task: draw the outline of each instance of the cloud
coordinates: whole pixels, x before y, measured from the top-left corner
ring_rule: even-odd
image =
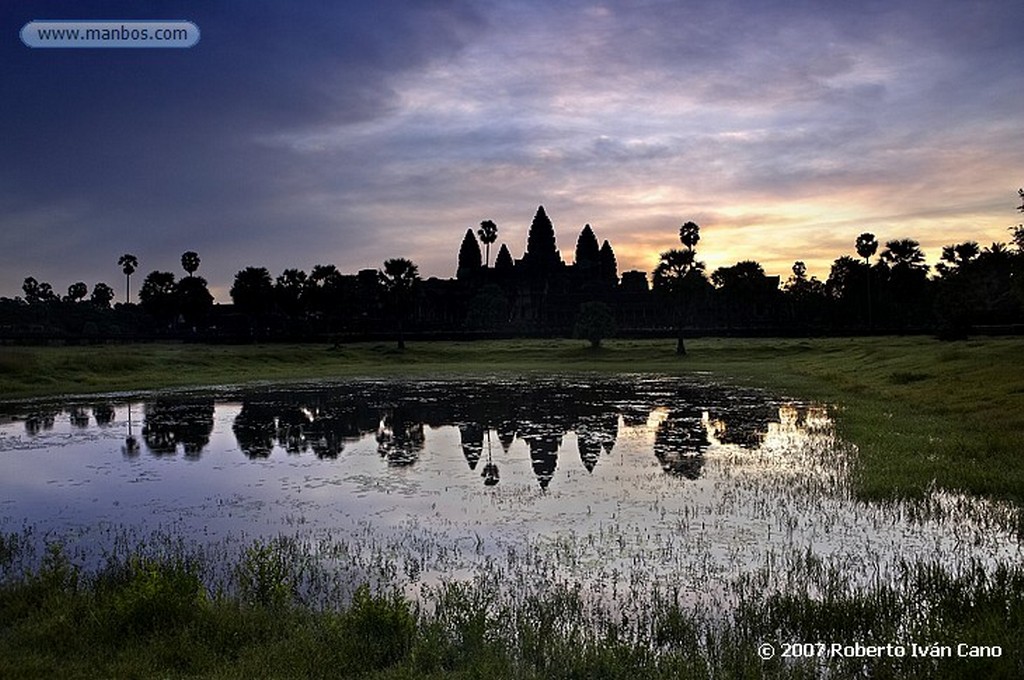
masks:
[[[484,219],[494,219],[515,257],[521,254],[536,204],[549,208],[566,258],[582,225],[589,222],[616,248],[621,268],[651,268],[659,250],[675,245],[677,225],[690,218],[706,226],[708,264],[763,257],[768,271],[785,275],[795,258],[823,268],[862,230],[916,232],[921,241],[990,240],[1011,221],[1016,187],[1024,182],[1024,165],[1019,154],[1019,112],[1024,109],[1024,56],[1016,33],[1024,8],[997,2],[868,2],[862,3],[724,2],[414,2],[281,5],[267,1],[203,3],[189,9],[203,36],[192,51],[33,51],[11,41],[0,46],[0,78],[9,92],[0,121],[0,294],[15,294],[24,275],[48,280],[117,278],[113,263],[125,249],[139,254],[143,269],[176,269],[180,251],[199,250],[209,280],[225,291],[235,270],[253,263],[281,269],[332,261],[345,271],[377,266],[386,256],[411,256],[425,275],[451,276],[461,235]],[[4,25],[19,26],[32,17],[81,15],[73,2],[4,6]],[[97,16],[180,16],[178,3],[97,4]],[[70,248],[79,274],[67,273]]]

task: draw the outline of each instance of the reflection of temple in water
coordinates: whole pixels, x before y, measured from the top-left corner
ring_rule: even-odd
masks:
[[[399,383],[361,382],[345,387],[281,390],[242,395],[231,428],[240,450],[251,459],[267,458],[278,448],[293,456],[311,452],[320,459],[337,459],[349,444],[371,437],[382,460],[394,468],[418,463],[427,441],[426,428],[456,427],[461,454],[469,470],[478,471],[485,486],[497,485],[501,477],[493,454],[514,455],[513,443],[523,441],[529,453],[531,469],[540,489],[547,489],[554,478],[565,436],[574,433],[579,464],[590,474],[597,474],[603,457],[611,455],[622,428],[653,431],[652,453],[664,473],[683,479],[698,479],[704,472],[705,454],[711,445],[729,444],[752,450],[759,448],[771,423],[779,423],[779,406],[766,400],[763,394],[708,385],[693,385],[674,379],[580,382],[537,379],[460,384],[444,382]],[[169,455],[181,450],[193,458],[209,445],[214,423],[215,404],[213,397],[160,397],[145,403],[141,440],[153,455]],[[38,410],[25,418],[25,429],[31,433],[53,426],[54,413]],[[113,421],[113,406],[100,404],[89,407],[98,425]],[[67,412],[72,427],[80,427],[89,410],[75,407]]]

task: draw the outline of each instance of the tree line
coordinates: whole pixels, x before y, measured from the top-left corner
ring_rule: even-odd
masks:
[[[589,223],[578,234],[572,265],[565,263],[557,246],[554,226],[542,205],[533,216],[523,257],[515,260],[504,242],[491,265],[491,246],[498,241],[499,227],[490,219],[465,232],[459,248],[454,279],[421,279],[416,264],[405,258],[387,259],[380,267],[346,275],[330,264],[315,265],[309,272],[291,267],[274,277],[266,267],[250,266],[236,272],[230,291],[231,305],[215,305],[206,280],[197,274],[202,259],[192,250],[181,254],[182,278],[169,271],[152,270],[137,289],[138,304],[114,303],[115,289],[106,283],[72,283],[61,297],[50,284],[27,276],[20,297],[0,299],[0,334],[7,336],[111,337],[140,335],[205,339],[305,339],[392,334],[403,347],[406,333],[429,334],[576,335],[596,345],[619,329],[628,333],[676,334],[678,353],[685,353],[686,334],[937,332],[959,338],[980,325],[1011,325],[1024,323],[1024,224],[1010,228],[1011,241],[983,246],[971,240],[946,245],[933,269],[927,262],[918,241],[907,237],[881,242],[867,231],[851,239],[851,252],[835,258],[826,281],[808,275],[804,262],[796,261],[787,279],[767,275],[760,263],[749,259],[709,272],[698,256],[700,226],[689,220],[678,229],[680,246],[661,253],[654,272],[627,271],[620,274],[613,248],[607,239],[601,244]],[[132,300],[132,278],[141,266],[137,257],[127,252],[116,261],[124,280],[124,300]],[[1024,212],[1024,193],[1021,189],[1019,211]]]

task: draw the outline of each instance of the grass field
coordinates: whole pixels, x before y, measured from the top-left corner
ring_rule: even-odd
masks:
[[[689,341],[687,357],[676,357],[673,341],[611,341],[595,352],[581,342],[552,340],[413,343],[401,354],[391,344],[355,344],[332,348],[315,345],[206,346],[202,345],[118,345],[88,347],[0,348],[0,392],[5,398],[317,378],[431,376],[573,371],[682,373],[707,370],[724,381],[762,386],[795,398],[821,400],[836,405],[841,434],[860,448],[855,480],[859,493],[869,499],[919,496],[933,487],[1024,503],[1024,340],[1014,338],[945,343],[921,336],[838,339],[700,339]]]
[[[1018,566],[974,564],[958,573],[935,561],[905,562],[895,575],[861,586],[808,550],[772,568],[788,587],[772,590],[770,569],[743,574],[733,585],[736,609],[707,616],[680,606],[652,582],[639,617],[594,612],[575,591],[556,588],[504,598],[485,578],[442,586],[417,604],[393,592],[360,590],[354,598],[310,605],[296,586],[301,580],[332,579],[331,565],[317,566],[314,551],[286,539],[254,544],[230,561],[169,537],[173,548],[126,545],[95,572],[86,572],[55,543],[41,557],[30,533],[0,533],[0,677],[351,677],[670,678],[737,677],[1021,677],[1024,671],[1024,571]],[[839,432],[859,447],[854,483],[858,494],[874,502],[920,497],[935,487],[1024,504],[1024,340],[999,338],[947,344],[921,337],[819,340],[733,339],[692,340],[688,357],[675,357],[673,341],[614,341],[596,352],[575,341],[524,341],[411,344],[403,354],[390,345],[221,347],[162,345],[0,349],[0,394],[7,399],[114,391],[322,378],[462,376],[585,371],[666,373],[709,372],[722,382],[761,386],[785,396],[834,404]],[[798,641],[818,645],[899,643],[921,652],[965,649],[990,656],[965,657],[777,658],[783,644]],[[210,570],[229,575],[229,583],[211,588]],[[775,644],[776,657],[766,660],[758,654],[765,641]]]
[[[94,572],[81,571],[58,546],[51,546],[40,567],[25,576],[9,576],[28,549],[23,536],[0,534],[0,675],[5,678],[342,678],[623,678],[1019,678],[1024,670],[1024,569],[1015,566],[950,575],[940,563],[908,563],[894,580],[852,590],[841,573],[810,554],[796,556],[781,566],[792,586],[785,592],[770,591],[764,570],[748,574],[733,585],[737,606],[730,612],[694,612],[654,585],[642,594],[646,604],[629,618],[591,606],[579,590],[561,585],[503,597],[487,578],[438,586],[417,605],[393,591],[359,588],[351,599],[313,607],[303,601],[294,586],[318,566],[307,549],[285,538],[253,545],[233,563],[178,547],[168,551],[152,544],[109,555],[106,565]],[[857,645],[900,645],[905,655],[857,656]],[[209,589],[207,572],[215,564],[233,575],[227,590]],[[792,642],[800,642],[795,655],[782,658]],[[926,651],[948,652],[942,659],[931,658]],[[840,648],[828,656],[814,650]],[[775,654],[765,659],[766,642]]]

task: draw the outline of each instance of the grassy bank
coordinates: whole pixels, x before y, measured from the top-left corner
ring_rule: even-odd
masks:
[[[771,589],[766,572],[748,574],[731,583],[735,609],[711,612],[693,608],[653,584],[638,596],[646,603],[628,617],[593,602],[572,584],[503,589],[482,574],[471,581],[435,586],[416,605],[385,586],[374,592],[363,586],[345,600],[308,602],[300,587],[319,566],[315,555],[289,538],[251,545],[229,564],[183,547],[168,551],[144,545],[112,553],[98,570],[84,571],[55,544],[31,569],[18,569],[31,545],[21,535],[0,535],[0,674],[5,677],[404,678],[558,678],[855,677],[1018,678],[1024,670],[1024,572],[1018,566],[951,574],[937,563],[906,563],[893,580],[853,588],[842,573],[809,554],[797,554],[778,567],[785,571],[786,592]],[[899,645],[905,655],[858,656],[856,645]],[[212,567],[231,576],[214,589],[209,586]],[[782,658],[788,643],[803,643],[790,658]],[[922,655],[929,649],[947,655],[937,659]],[[771,659],[762,650],[771,644]]]
[[[347,376],[428,376],[573,371],[685,372],[710,371],[723,380],[763,386],[791,397],[826,401],[837,405],[840,432],[861,448],[856,484],[863,497],[875,499],[920,495],[933,486],[1024,503],[1024,371],[1020,370],[1024,339],[990,339],[945,344],[925,337],[807,340],[751,339],[690,340],[688,357],[675,357],[673,341],[613,341],[596,351],[573,341],[504,341],[413,343],[401,354],[388,344],[346,345],[336,349],[319,346],[245,346],[145,345],[47,348],[0,348],[0,393],[7,398],[277,380],[340,378]]]

